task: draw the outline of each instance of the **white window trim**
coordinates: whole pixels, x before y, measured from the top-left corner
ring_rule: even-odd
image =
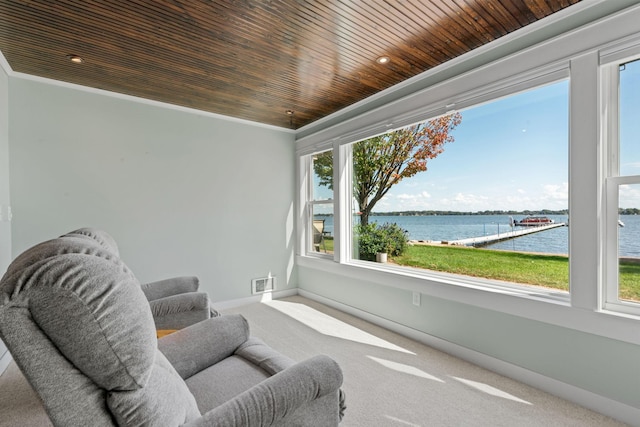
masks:
[[[316,145],[306,157],[310,158],[312,154],[333,147],[334,151],[334,261],[341,263],[350,263],[365,268],[371,268],[370,263],[362,263],[351,259],[352,248],[350,223],[352,191],[351,184],[351,146],[357,135],[366,138],[372,136],[364,132],[351,133],[342,138],[335,139],[323,145]],[[451,87],[457,87],[458,81],[447,82],[449,92],[456,94],[452,97],[458,100],[458,104],[466,108],[486,103],[561,80],[569,77],[569,61],[562,61],[533,70],[498,81],[484,87],[458,93],[451,91]],[[549,294],[541,287],[539,295],[533,295],[533,290],[524,285],[504,283],[499,287],[509,294],[521,295],[528,295],[534,298],[544,300]],[[419,116],[423,111],[440,112],[431,103],[427,108],[405,115],[412,125],[416,120],[423,121],[434,117]],[[376,270],[387,269],[398,272],[394,267],[384,266],[376,266]],[[310,250],[307,242],[307,254],[311,256],[318,256],[316,252]],[[422,277],[427,277],[434,272],[425,271]],[[311,195],[313,190],[309,187],[304,194]],[[307,182],[311,181],[312,170],[308,169],[309,176]],[[311,225],[307,223],[302,227],[306,230]],[[473,286],[477,287],[481,282],[476,280]],[[307,161],[306,167],[310,168],[311,161]],[[371,132],[376,132],[381,129],[375,129]],[[308,220],[310,213],[305,214]],[[558,296],[553,296],[556,301]]]
[[[312,155],[326,151],[328,149],[322,149],[314,150],[300,158],[299,165],[299,188],[301,188],[300,205],[300,218],[304,218],[300,223],[304,225],[301,229],[301,234],[299,237],[299,250],[296,252],[309,256],[323,258],[332,258],[332,254],[319,252],[313,250],[313,206],[331,204],[334,208],[334,218],[335,216],[335,190],[334,193],[334,199],[320,200],[312,200],[313,194],[313,179],[311,178],[312,168]]]
[[[335,241],[346,256],[338,258],[336,256],[336,261],[361,268],[382,271],[435,281],[439,283],[476,289],[484,289],[491,292],[499,292],[504,294],[569,305],[570,294],[565,291],[554,292],[542,287],[530,286],[516,283],[490,280],[437,272],[429,270],[395,266],[391,264],[380,264],[354,259],[349,255],[353,253],[352,248],[352,228],[349,223],[341,231],[341,237]],[[466,108],[470,108],[523,92],[567,79],[569,75],[569,66],[568,61],[565,65],[553,64],[553,73],[549,73],[549,67],[543,67],[492,85],[459,95],[460,103]],[[341,192],[340,196],[336,195],[336,208],[335,215],[340,217],[344,224],[350,222],[352,215],[352,177],[347,178],[339,187]],[[339,147],[337,162],[334,155],[334,165],[339,165],[342,173],[345,177],[352,171],[351,150],[354,142],[347,143],[340,140],[333,143]],[[419,121],[431,120],[436,117],[420,117]],[[477,100],[479,104],[472,104],[472,100]],[[344,141],[352,139],[350,134]]]
[[[604,242],[601,261],[602,269],[600,289],[601,295],[600,308],[605,311],[617,312],[640,317],[640,304],[619,300],[619,254],[618,229],[619,189],[620,185],[640,184],[640,176],[620,176],[619,165],[619,90],[619,66],[627,62],[640,59],[640,36],[634,36],[625,38],[608,46],[600,51],[601,112],[599,121],[604,124],[601,134],[603,150],[601,163],[603,167],[604,187],[602,198],[604,213],[602,220],[602,238]]]
[[[367,263],[344,263],[347,249],[344,238],[338,240],[342,254],[331,261],[299,256],[297,262],[302,267],[311,268],[391,287],[416,291],[438,297],[633,343],[640,344],[640,337],[637,333],[640,316],[611,311],[603,306],[603,274],[605,263],[601,242],[606,238],[605,221],[606,194],[603,162],[609,158],[605,150],[607,122],[603,119],[603,100],[607,93],[601,86],[598,65],[625,57],[640,43],[637,23],[640,19],[640,7],[633,7],[624,11],[436,85],[298,140],[298,155],[309,152],[310,147],[334,147],[334,161],[340,166],[333,171],[344,179],[345,145],[402,126],[402,120],[411,120],[422,113],[424,119],[444,113],[469,101],[486,96],[485,102],[495,98],[491,94],[502,96],[540,85],[544,78],[555,80],[566,70],[571,70],[570,91],[570,172],[569,211],[585,213],[571,218],[570,243],[570,272],[571,294],[569,302],[541,298],[537,295],[515,295],[512,289],[477,287],[448,275],[444,278],[432,273],[409,273]],[[334,193],[336,210],[349,205],[343,192]],[[346,232],[342,223],[336,235],[342,238]],[[350,217],[344,212],[336,212],[337,216]]]

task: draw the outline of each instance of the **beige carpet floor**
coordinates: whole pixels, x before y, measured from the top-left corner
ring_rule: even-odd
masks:
[[[281,300],[252,304],[224,311],[224,313],[241,313],[248,319],[253,335],[258,336],[274,348],[298,361],[322,353],[331,356],[341,365],[344,375],[343,389],[347,397],[347,410],[341,427],[462,426],[541,426],[612,427],[625,425],[612,419],[528,386],[481,368],[349,315],[301,297],[296,296]],[[35,395],[13,363],[0,378],[0,426],[50,426]]]

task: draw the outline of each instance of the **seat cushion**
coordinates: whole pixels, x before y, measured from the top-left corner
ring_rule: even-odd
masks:
[[[107,403],[118,424],[124,426],[179,426],[197,419],[201,416],[194,398],[185,383],[161,352],[157,350],[156,359],[148,383],[144,388],[130,391],[112,391],[107,394]]]
[[[239,356],[231,356],[218,363],[194,375],[186,380],[186,384],[195,398],[199,409],[203,414],[229,400],[247,390],[270,376],[268,373],[256,365]]]

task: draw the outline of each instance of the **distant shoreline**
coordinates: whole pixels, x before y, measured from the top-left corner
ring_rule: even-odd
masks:
[[[404,211],[382,212],[371,212],[368,216],[438,216],[455,215],[459,216],[488,215],[568,215],[568,210],[563,210],[555,211],[549,210],[531,211],[527,210],[523,211],[483,211],[471,212],[449,211],[436,211],[429,210],[427,211]],[[334,216],[331,214],[317,214],[314,216]]]
[[[532,211],[526,210],[524,211],[484,211],[470,212],[448,211],[412,211],[390,212],[372,212],[369,216],[423,216],[446,215],[458,215],[462,216],[485,215],[568,215],[568,210],[562,210],[556,211],[548,210]]]
[[[381,212],[371,212],[368,216],[436,216],[455,215],[459,216],[490,215],[521,215],[525,216],[534,215],[538,216],[553,215],[568,215],[568,210],[551,210],[544,209],[535,211],[530,210],[518,211],[480,211],[472,212],[450,211],[431,210],[415,211],[403,211]],[[640,209],[636,208],[619,208],[619,215],[640,215]],[[324,216],[326,217],[333,216],[332,214],[315,214],[315,216],[320,217]]]

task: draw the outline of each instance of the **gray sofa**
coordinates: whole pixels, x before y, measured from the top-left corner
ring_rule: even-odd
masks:
[[[214,317],[187,327],[158,340],[151,310],[144,292],[133,274],[114,252],[93,239],[71,234],[36,245],[15,259],[0,282],[0,335],[20,369],[41,398],[52,422],[58,426],[335,426],[341,421],[345,398],[341,392],[342,372],[334,360],[322,355],[297,363],[270,348],[257,338],[250,337],[248,324],[243,317],[236,315]]]

